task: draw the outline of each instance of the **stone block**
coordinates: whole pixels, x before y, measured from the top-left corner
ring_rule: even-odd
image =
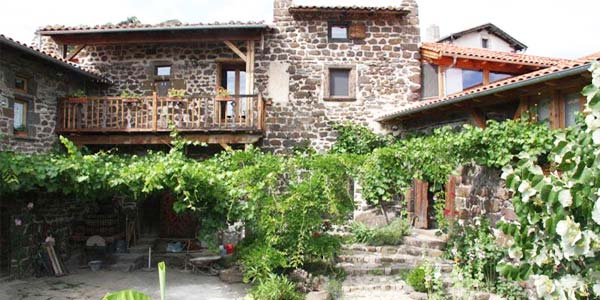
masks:
[[[330,296],[328,292],[326,291],[314,291],[307,294],[306,295],[306,300],[329,300],[330,298]]]
[[[243,282],[243,274],[239,268],[237,267],[233,267],[231,268],[225,269],[220,271],[219,273],[219,277],[221,281],[231,284],[234,283],[239,283]]]

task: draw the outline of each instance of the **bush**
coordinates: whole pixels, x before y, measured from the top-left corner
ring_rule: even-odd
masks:
[[[427,290],[425,284],[425,269],[421,266],[418,267],[413,269],[409,272],[406,280],[409,285],[419,292],[426,292]]]
[[[409,234],[410,228],[409,224],[403,219],[396,219],[388,225],[378,228],[374,229],[371,237],[367,244],[374,246],[393,245],[400,245],[403,241],[403,237]]]
[[[342,299],[343,295],[342,284],[339,280],[333,279],[331,279],[328,283],[327,287],[327,291],[330,295],[332,300]]]
[[[403,219],[398,218],[394,220],[389,224],[378,228],[370,228],[365,224],[358,222],[351,223],[351,231],[354,237],[354,241],[360,243],[366,243],[371,246],[398,245],[402,244],[403,237],[409,234],[410,230],[410,225]]]
[[[297,291],[293,283],[284,276],[280,275],[269,274],[271,275],[250,290],[250,294],[252,297],[252,299],[261,300],[300,300],[304,298],[302,294]]]

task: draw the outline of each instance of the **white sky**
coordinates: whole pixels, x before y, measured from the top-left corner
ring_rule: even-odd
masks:
[[[548,0],[504,0],[500,1],[480,0],[417,0],[420,7],[419,11],[422,31],[433,23],[440,26],[442,36],[488,22],[492,22],[517,39],[529,46],[528,53],[540,55],[574,58],[600,51],[600,37],[598,33],[600,26],[600,0],[572,0],[568,1]],[[156,23],[171,19],[178,19],[186,23],[238,20],[243,21],[254,21],[263,20],[270,23],[272,16],[272,0],[105,0],[101,1],[69,0],[3,0],[0,13],[0,33],[26,43],[31,43],[36,28],[50,24],[80,25],[85,24],[91,25],[102,24],[109,22],[116,23],[130,16],[137,16],[143,23]],[[398,5],[402,0],[294,0],[298,4],[327,5],[331,4],[364,5]]]

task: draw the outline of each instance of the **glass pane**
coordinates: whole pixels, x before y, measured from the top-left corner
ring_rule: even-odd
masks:
[[[24,121],[25,107],[24,103],[19,102],[15,102],[14,105],[14,125],[13,123],[14,128],[19,128],[23,126],[25,126]]]
[[[490,72],[490,82],[493,82],[508,78],[512,76],[511,74],[498,73]]]
[[[235,87],[235,77],[236,71],[234,70],[227,70],[226,73],[226,77],[227,77],[226,81],[226,85],[225,87],[231,96],[236,94]]]
[[[433,64],[424,64],[423,67],[422,77],[423,85],[423,97],[428,98],[426,97],[431,97],[438,96],[439,91],[438,74],[438,66]]]
[[[332,25],[331,28],[331,38],[334,39],[348,39],[348,30],[347,26],[343,25]]]
[[[547,123],[545,124],[550,125],[550,103],[551,103],[550,99],[544,99],[539,102],[537,110],[538,110],[538,122],[543,123]]]
[[[26,90],[26,81],[25,79],[20,77],[16,77],[15,80],[15,89],[16,89],[24,91]]]
[[[460,69],[454,68],[450,68],[445,71],[445,85],[446,95],[448,95],[456,93],[462,91],[462,70]]]
[[[331,96],[349,96],[349,76],[350,70],[339,70],[331,69],[330,72],[330,92]]]
[[[171,67],[169,66],[158,66],[160,67],[156,67],[156,75],[161,76],[170,76],[171,74]]]
[[[483,74],[481,71],[467,70],[462,70],[462,84],[463,90],[479,85],[483,83]]]
[[[576,120],[577,113],[581,112],[580,98],[579,94],[575,93],[576,94],[571,94],[566,96],[565,101],[565,126],[568,127],[574,126],[576,124],[575,120]]]

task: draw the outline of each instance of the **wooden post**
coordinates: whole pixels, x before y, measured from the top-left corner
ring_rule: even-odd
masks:
[[[259,130],[263,130],[264,125],[263,120],[264,110],[264,106],[263,99],[261,94],[258,95],[257,112],[257,129]]]
[[[155,92],[153,92],[153,131],[157,131],[157,115],[158,111],[157,102],[157,93]]]

